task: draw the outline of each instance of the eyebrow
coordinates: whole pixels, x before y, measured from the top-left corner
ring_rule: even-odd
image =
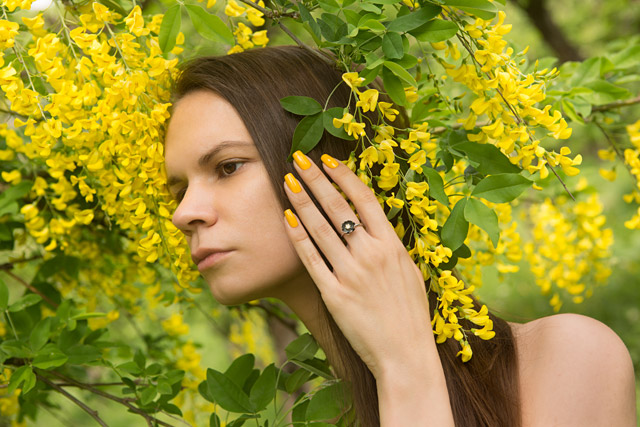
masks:
[[[226,149],[240,146],[250,146],[254,144],[246,141],[223,141],[208,151],[199,158],[198,163],[199,167],[203,168],[217,155],[222,151]],[[171,187],[176,184],[182,181],[182,179],[176,176],[172,176],[168,178],[167,187]]]

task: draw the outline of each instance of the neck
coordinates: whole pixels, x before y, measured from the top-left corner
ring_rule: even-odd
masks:
[[[322,307],[321,295],[313,281],[305,269],[304,272],[281,288],[281,292],[274,296],[282,301],[295,313],[318,343],[325,353],[330,364],[335,370],[339,377],[342,370],[339,364],[340,359],[334,345],[334,341],[329,331],[328,321]]]

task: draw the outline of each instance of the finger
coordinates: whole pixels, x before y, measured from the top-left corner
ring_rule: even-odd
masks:
[[[331,224],[329,224],[300,183],[292,174],[288,174],[285,178],[285,191],[288,197],[304,227],[334,268],[338,269],[340,265],[351,258],[349,251],[343,243]]]
[[[287,233],[299,257],[316,285],[321,293],[327,295],[327,292],[331,292],[329,288],[335,286],[339,283],[333,272],[331,271],[314,245],[305,229],[300,224],[295,214],[289,208],[285,212],[285,218]]]
[[[360,221],[349,204],[329,180],[319,167],[300,151],[296,151],[293,155],[297,171],[330,219],[339,236],[343,233],[342,226],[348,220],[358,224]],[[367,235],[356,227],[345,239],[349,243],[353,243],[358,240],[363,241]],[[368,225],[364,220],[362,224],[366,230]]]
[[[341,162],[326,154],[322,154],[321,159],[324,164],[324,169],[332,180],[336,183],[354,205],[357,212],[363,223],[367,223],[367,231],[371,236],[378,237],[382,237],[393,231],[393,228],[387,219],[385,214],[371,188],[364,184],[351,169]]]

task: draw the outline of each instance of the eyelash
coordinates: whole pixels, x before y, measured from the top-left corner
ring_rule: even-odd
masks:
[[[235,173],[240,167],[236,167],[232,173],[227,174],[223,173],[224,168],[228,165],[232,165],[243,164],[246,162],[242,161],[230,161],[228,162],[224,162],[219,164],[215,169],[220,177],[221,179],[225,179],[229,177]],[[176,195],[175,199],[179,202],[181,201],[184,195],[185,190],[180,190]]]

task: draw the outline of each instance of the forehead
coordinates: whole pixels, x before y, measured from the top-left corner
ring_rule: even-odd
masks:
[[[174,106],[165,139],[165,167],[168,175],[174,182],[189,170],[198,167],[202,167],[216,155],[226,150],[256,150],[252,139],[241,118],[232,105],[218,95],[208,91],[197,91],[189,94],[178,101]]]

